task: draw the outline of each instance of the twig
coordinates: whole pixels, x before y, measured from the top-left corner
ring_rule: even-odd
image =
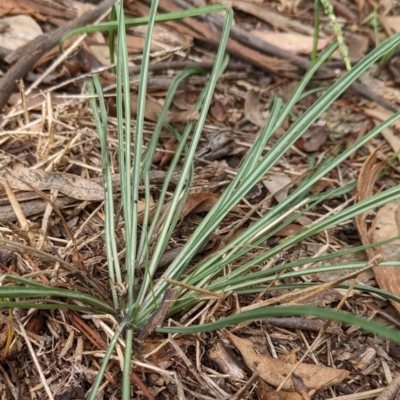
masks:
[[[131,381],[136,383],[142,391],[144,396],[149,400],[155,400],[155,398],[151,393],[147,387],[137,374],[133,371],[131,371]]]

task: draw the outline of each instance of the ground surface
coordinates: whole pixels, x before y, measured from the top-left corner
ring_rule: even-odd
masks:
[[[25,77],[26,95],[21,106],[17,89],[6,101],[0,120],[0,159],[3,189],[0,196],[0,233],[3,239],[25,244],[44,253],[1,243],[0,266],[3,271],[49,285],[90,293],[111,304],[105,246],[102,192],[96,192],[101,181],[101,158],[100,145],[85,90],[86,74],[101,68],[101,85],[112,94],[116,78],[108,66],[106,36],[99,32],[86,38],[69,57],[54,52],[41,58]],[[278,398],[352,399],[375,398],[400,374],[400,347],[353,327],[331,324],[314,350],[307,354],[288,391],[275,392],[280,380],[269,379],[276,369],[285,377],[314,341],[324,322],[303,317],[259,321],[227,331],[170,337],[154,333],[135,347],[135,367],[132,376],[132,398],[273,399]],[[248,35],[243,39],[234,35],[228,47],[231,57],[227,70],[219,81],[197,153],[190,206],[175,231],[163,263],[168,265],[206,214],[218,194],[231,181],[243,157],[266,122],[269,104],[275,94],[287,101],[310,62],[312,47],[313,1],[252,2],[228,0],[235,10],[235,27]],[[0,399],[44,399],[50,397],[43,385],[43,376],[54,399],[83,399],[98,370],[116,320],[112,316],[62,310],[38,310],[33,307],[28,310],[1,309],[0,317]],[[246,209],[269,197],[260,211],[269,209],[284,199],[313,162],[321,162],[333,149],[349,147],[373,127],[376,120],[385,119],[399,104],[399,51],[382,67],[377,66],[362,78],[363,88],[344,94],[276,165],[268,178],[251,190],[240,206]],[[145,143],[149,142],[168,87],[174,74],[185,66],[200,65],[210,71],[219,34],[206,20],[184,24],[172,23],[157,27],[153,44],[146,112]],[[350,61],[357,62],[375,47],[376,43],[399,30],[398,4],[389,0],[378,3],[331,1],[349,47]],[[7,0],[0,7],[2,17],[29,16],[28,20],[6,20],[0,34],[2,83],[8,78],[10,52],[25,43],[14,42],[4,34],[14,28],[28,36],[46,32],[75,19],[83,7],[81,3],[49,3]],[[374,186],[375,193],[398,184],[400,174],[398,129],[380,134],[313,187],[313,194],[336,189],[357,178],[369,155],[377,150],[377,160],[386,161],[386,170]],[[361,235],[354,221],[350,220],[291,248],[268,262],[268,267],[310,256],[319,256],[362,244]],[[397,311],[389,301],[369,293],[354,291],[345,299],[342,309],[399,328]],[[253,295],[229,296],[215,308],[206,303],[191,312],[201,321],[210,321],[256,303],[287,294],[282,290]],[[168,121],[179,131],[185,122],[195,117],[192,108],[199,92],[208,79],[207,75],[186,80],[175,97]],[[331,199],[258,247],[250,259],[329,212],[335,212],[355,201],[355,189],[339,198]],[[165,130],[161,137],[152,167],[151,190],[155,201],[178,142]],[[132,114],[135,118],[138,76],[144,29],[128,30],[128,44],[131,66]],[[108,367],[97,399],[120,399],[121,353],[115,353]],[[237,210],[224,221],[193,262],[199,262],[216,250],[242,214]],[[346,70],[339,51],[309,88],[327,87]],[[119,173],[118,166],[115,101],[112,95],[107,101],[109,117],[109,150],[114,174]],[[331,288],[303,303],[335,308],[346,292]],[[120,210],[120,191],[115,186],[116,232],[120,260],[124,260],[124,225]],[[280,283],[310,282],[319,283],[340,279],[331,272],[287,279]],[[336,37],[327,16],[321,16],[321,49]],[[145,2],[125,1],[127,16],[146,15],[149,9]],[[368,261],[368,255],[361,251],[328,262],[335,264]],[[317,93],[299,102],[292,116],[300,115],[317,100]],[[45,254],[60,257],[82,273],[64,270]],[[374,274],[368,270],[357,281],[376,287]],[[73,184],[63,175],[52,175],[47,172],[71,173],[77,177]],[[20,186],[12,174],[5,176],[9,167],[27,184]],[[267,146],[266,151],[286,132],[283,127]],[[160,1],[161,10],[173,10],[173,2]],[[183,324],[189,317],[183,312],[173,318]],[[51,208],[41,194],[51,197],[56,206]],[[257,44],[256,39],[272,43],[273,48]],[[263,372],[255,373],[254,364],[263,365]],[[48,69],[54,59],[61,61],[54,69]],[[370,225],[376,214],[370,214],[366,223]],[[273,364],[270,360],[281,360],[284,365]],[[32,175],[22,168],[38,171]],[[144,277],[139,270],[138,281]]]

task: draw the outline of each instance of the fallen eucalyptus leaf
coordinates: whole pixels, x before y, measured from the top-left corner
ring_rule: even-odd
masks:
[[[32,191],[32,188],[42,191],[43,190],[57,190],[69,197],[80,200],[91,201],[102,201],[104,198],[104,192],[102,186],[89,180],[76,175],[59,172],[48,172],[36,170],[30,170],[26,168],[21,168],[14,170],[8,170],[6,176],[8,183],[13,190]]]

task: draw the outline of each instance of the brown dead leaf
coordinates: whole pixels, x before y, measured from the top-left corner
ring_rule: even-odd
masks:
[[[281,231],[276,232],[274,236],[281,237],[285,237],[296,234],[299,230],[303,228],[303,226],[299,224],[291,223],[293,224],[289,224],[280,230]]]
[[[189,193],[186,203],[182,212],[181,217],[182,218],[192,213],[197,213],[209,211],[219,198],[219,194],[208,192],[199,192],[195,193]],[[154,216],[155,206],[150,212],[149,219],[149,223],[151,222]],[[162,207],[162,214],[170,207],[170,202],[169,202]],[[144,214],[139,214],[138,219],[138,223],[143,223]]]
[[[324,145],[327,139],[327,134],[325,128],[321,126],[317,126],[310,129],[297,140],[295,144],[297,148],[308,153],[318,151],[322,145]]]
[[[284,400],[304,400],[302,396],[298,393],[297,392],[293,392],[281,390],[280,389],[279,394]]]
[[[189,90],[185,91],[185,101],[190,104],[193,105],[195,104],[201,91],[200,89],[191,89],[193,90]]]
[[[43,34],[42,30],[38,23],[31,17],[26,15],[20,15],[16,16],[4,18],[0,20],[0,46],[6,48],[10,50],[14,50],[30,41],[38,36]]]
[[[199,117],[199,113],[194,106],[192,108],[185,111],[178,112],[174,112],[168,111],[166,116],[165,121],[169,123],[178,122],[186,122],[190,120],[195,120]],[[145,114],[146,119],[153,122],[157,122],[158,118],[162,111],[163,106],[152,96],[148,95],[146,99]],[[132,93],[131,98],[131,109],[132,115],[136,115],[137,109],[137,95]]]
[[[378,174],[384,165],[376,163],[378,148],[367,158],[361,169],[358,181],[357,190],[357,201],[359,202],[372,196],[374,187]],[[371,243],[370,233],[367,228],[366,219],[368,215],[368,212],[356,216],[355,218],[356,226],[363,244],[367,244]],[[365,249],[369,260],[375,257],[377,253],[373,248]]]
[[[290,51],[294,53],[307,54],[311,54],[313,47],[313,38],[314,37],[291,33],[282,33],[266,32],[257,30],[253,30],[251,33],[256,37],[268,43],[276,46],[283,50]],[[328,39],[319,39],[318,44],[318,50],[322,50],[329,44],[331,40],[327,38]]]
[[[346,32],[344,36],[345,36],[345,42],[347,46],[349,59],[354,61],[358,60],[364,56],[368,50],[369,46],[369,37],[364,35],[355,34],[350,32]],[[342,60],[343,56],[341,51],[342,50],[338,49],[332,54],[332,58],[336,60]]]
[[[256,392],[259,400],[284,400],[284,398],[269,385],[265,383],[262,379],[258,379],[258,382],[256,388]]]
[[[311,400],[311,398],[309,394],[308,395],[309,389],[304,383],[302,377],[294,373],[292,373],[292,378],[291,378],[296,392],[300,394],[304,400]]]
[[[189,194],[188,198],[182,213],[183,217],[191,213],[199,213],[209,211],[217,201],[219,199],[220,195],[216,193],[206,192],[201,192],[197,193],[193,193]]]
[[[56,190],[74,199],[90,201],[102,201],[104,198],[104,192],[102,187],[88,179],[83,178],[77,175],[59,172],[55,173],[36,170],[30,170],[26,168],[20,168],[12,171],[8,169],[6,176],[8,183],[13,190],[32,191],[32,187],[38,190]],[[28,183],[29,185],[25,184],[24,182]]]
[[[153,157],[153,163],[157,164],[161,167],[168,164],[170,160],[174,157],[174,154],[177,148],[178,144],[177,140],[174,138],[170,138],[164,141],[163,142],[163,148],[167,151],[156,151],[156,152]]]
[[[376,163],[377,156],[376,155],[378,148],[367,158],[362,167],[358,181],[357,190],[357,200],[358,202],[368,198],[372,196],[373,192],[373,188],[379,172],[383,166]],[[368,212],[356,216],[355,219],[356,224],[361,240],[363,244],[369,244],[371,241],[370,234],[367,227],[366,220]],[[366,249],[369,260],[376,256],[376,251],[373,249]]]
[[[369,46],[369,37],[365,35],[360,35],[347,32],[345,37],[348,48],[348,53],[350,60],[357,60],[365,56],[368,50]],[[340,54],[339,59],[343,58],[343,54]]]
[[[251,371],[259,373],[261,378],[274,387],[278,387],[292,369],[294,364],[271,358],[264,355],[257,354],[253,349],[253,345],[251,341],[237,337],[230,332],[226,332],[230,339],[239,350],[245,362]],[[296,373],[301,379],[303,383],[307,388],[309,396],[321,389],[335,385],[341,382],[349,376],[349,372],[345,370],[326,367],[303,363],[297,368]],[[282,389],[286,390],[295,391],[296,389],[292,381],[287,381]]]
[[[251,122],[255,125],[261,128],[265,126],[268,120],[267,115],[268,113],[265,114],[261,109],[260,98],[260,92],[253,89],[250,89],[247,93],[245,101],[245,109],[244,113],[247,120]]]
[[[103,65],[107,65],[107,66],[111,65],[110,52],[108,44],[102,43],[98,43],[96,44],[92,44],[89,46],[92,53],[96,59],[97,61]],[[116,59],[116,54],[114,54],[114,59]]]
[[[388,34],[390,36],[398,32],[400,32],[400,16],[396,15],[397,16],[385,16],[381,14],[383,13],[378,13],[378,18],[382,26]]]
[[[291,178],[287,175],[283,173],[271,173],[268,177],[268,179],[263,180],[262,183],[278,202],[282,202],[287,198],[289,190],[292,186],[292,182]]]
[[[226,113],[224,107],[220,101],[219,100],[215,100],[212,104],[210,108],[210,113],[213,118],[217,121],[220,122],[224,122],[226,118]]]

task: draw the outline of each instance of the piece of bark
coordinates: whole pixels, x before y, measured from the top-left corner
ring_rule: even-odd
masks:
[[[44,200],[40,199],[36,199],[23,202],[19,203],[22,212],[25,217],[29,217],[33,215],[39,214],[44,212],[47,206],[47,204]],[[5,224],[16,221],[17,217],[12,206],[10,205],[2,205],[0,208],[0,223]],[[60,209],[65,207],[77,201],[76,200],[68,197],[58,197],[55,202],[56,206]]]
[[[240,363],[237,357],[230,349],[225,347],[222,343],[217,343],[208,353],[208,357],[216,364],[223,373],[228,374],[231,378],[244,380],[246,376],[244,369],[240,365]]]

